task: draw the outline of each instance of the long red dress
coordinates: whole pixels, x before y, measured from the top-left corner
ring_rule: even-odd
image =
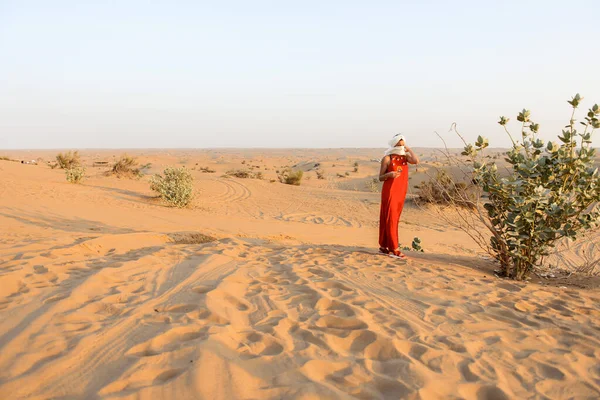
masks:
[[[401,175],[397,178],[384,180],[381,199],[380,220],[379,243],[380,247],[386,249],[391,252],[399,247],[398,232],[398,227],[400,218],[403,208],[408,187],[408,175],[409,169],[406,157],[392,154],[390,162],[386,172],[396,171],[402,169]]]

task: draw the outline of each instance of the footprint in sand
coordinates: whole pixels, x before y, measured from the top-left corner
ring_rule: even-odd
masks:
[[[56,302],[64,299],[68,297],[68,294],[62,293],[64,294],[58,294],[50,297],[44,300],[43,303],[46,304]]]
[[[126,354],[139,357],[148,357],[158,355],[162,353],[178,349],[187,342],[193,341],[197,339],[204,340],[208,337],[207,330],[206,328],[199,329],[196,327],[176,327],[145,342],[131,348]]]
[[[316,323],[316,326],[320,328],[325,328],[345,330],[350,330],[363,329],[367,328],[367,324],[360,320],[355,318],[345,318],[329,315],[320,318]]]
[[[213,290],[214,288],[214,286],[208,285],[198,285],[193,288],[192,287],[192,291],[198,294],[204,294],[209,292]]]
[[[166,382],[176,377],[185,371],[183,370],[185,369],[169,369],[165,371],[160,373],[154,378],[153,383],[154,384],[161,384]]]
[[[252,332],[242,335],[239,339],[239,345],[238,349],[244,358],[252,358],[270,356],[275,356],[281,354],[285,348],[274,337],[268,334],[264,334],[259,332]]]

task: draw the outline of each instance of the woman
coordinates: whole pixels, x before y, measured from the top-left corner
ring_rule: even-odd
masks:
[[[399,221],[403,208],[408,187],[408,164],[418,164],[419,160],[415,153],[409,147],[405,145],[405,139],[403,135],[397,134],[390,140],[389,145],[390,146],[381,162],[379,180],[384,182],[382,191],[380,215],[380,227],[379,238],[380,252],[394,256],[402,259],[406,259],[406,255],[400,251],[398,239],[398,227]]]

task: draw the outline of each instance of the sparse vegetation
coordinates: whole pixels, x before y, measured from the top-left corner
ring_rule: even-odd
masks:
[[[354,162],[353,167],[354,167],[353,172],[356,173],[359,171],[359,166],[358,162]]]
[[[114,175],[120,178],[139,178],[143,175],[142,168],[150,166],[148,164],[142,167],[138,167],[138,163],[137,158],[123,154],[120,159],[115,162],[107,174],[110,175]]]
[[[157,192],[164,201],[173,206],[181,208],[189,205],[194,196],[193,183],[193,178],[190,172],[184,167],[176,168],[172,167],[168,167],[164,170],[163,175],[157,174],[150,179],[151,187],[150,185],[151,190]]]
[[[214,173],[217,171],[208,167],[200,167],[199,170],[200,171],[203,173]]]
[[[419,203],[428,203],[444,205],[454,204],[463,207],[472,208],[476,206],[477,196],[474,190],[470,190],[469,185],[464,182],[456,182],[445,170],[437,170],[436,174],[426,181],[417,186],[417,197],[415,200]]]
[[[69,151],[65,153],[59,153],[56,157],[57,165],[62,169],[70,169],[81,164],[80,160],[80,156],[78,151]]]
[[[286,168],[282,173],[278,174],[278,178],[280,182],[286,184],[300,186],[303,175],[303,170],[299,170],[294,172],[290,168]]]
[[[226,172],[226,176],[234,177],[244,179],[263,179],[263,175],[262,172],[254,172],[250,170],[231,170]]]
[[[381,188],[381,183],[378,178],[372,178],[367,184],[369,191],[376,193],[376,192],[380,192]]]
[[[176,233],[172,233],[167,235],[170,237],[174,244],[203,244],[215,241],[216,238],[197,232],[178,232]]]
[[[79,166],[73,166],[70,168],[65,169],[66,179],[69,183],[75,184],[79,184],[84,180],[85,176],[85,171],[86,171],[85,167]]]
[[[316,173],[317,179],[321,180],[325,179],[324,173],[326,173],[323,170],[319,169],[315,171],[317,172]]]
[[[10,161],[12,160],[8,157],[6,156],[0,156],[0,160],[6,161]]]

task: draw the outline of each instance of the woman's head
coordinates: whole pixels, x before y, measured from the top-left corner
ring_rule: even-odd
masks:
[[[401,134],[397,134],[393,136],[393,137],[389,142],[389,146],[391,147],[404,146],[405,144],[405,137]]]

